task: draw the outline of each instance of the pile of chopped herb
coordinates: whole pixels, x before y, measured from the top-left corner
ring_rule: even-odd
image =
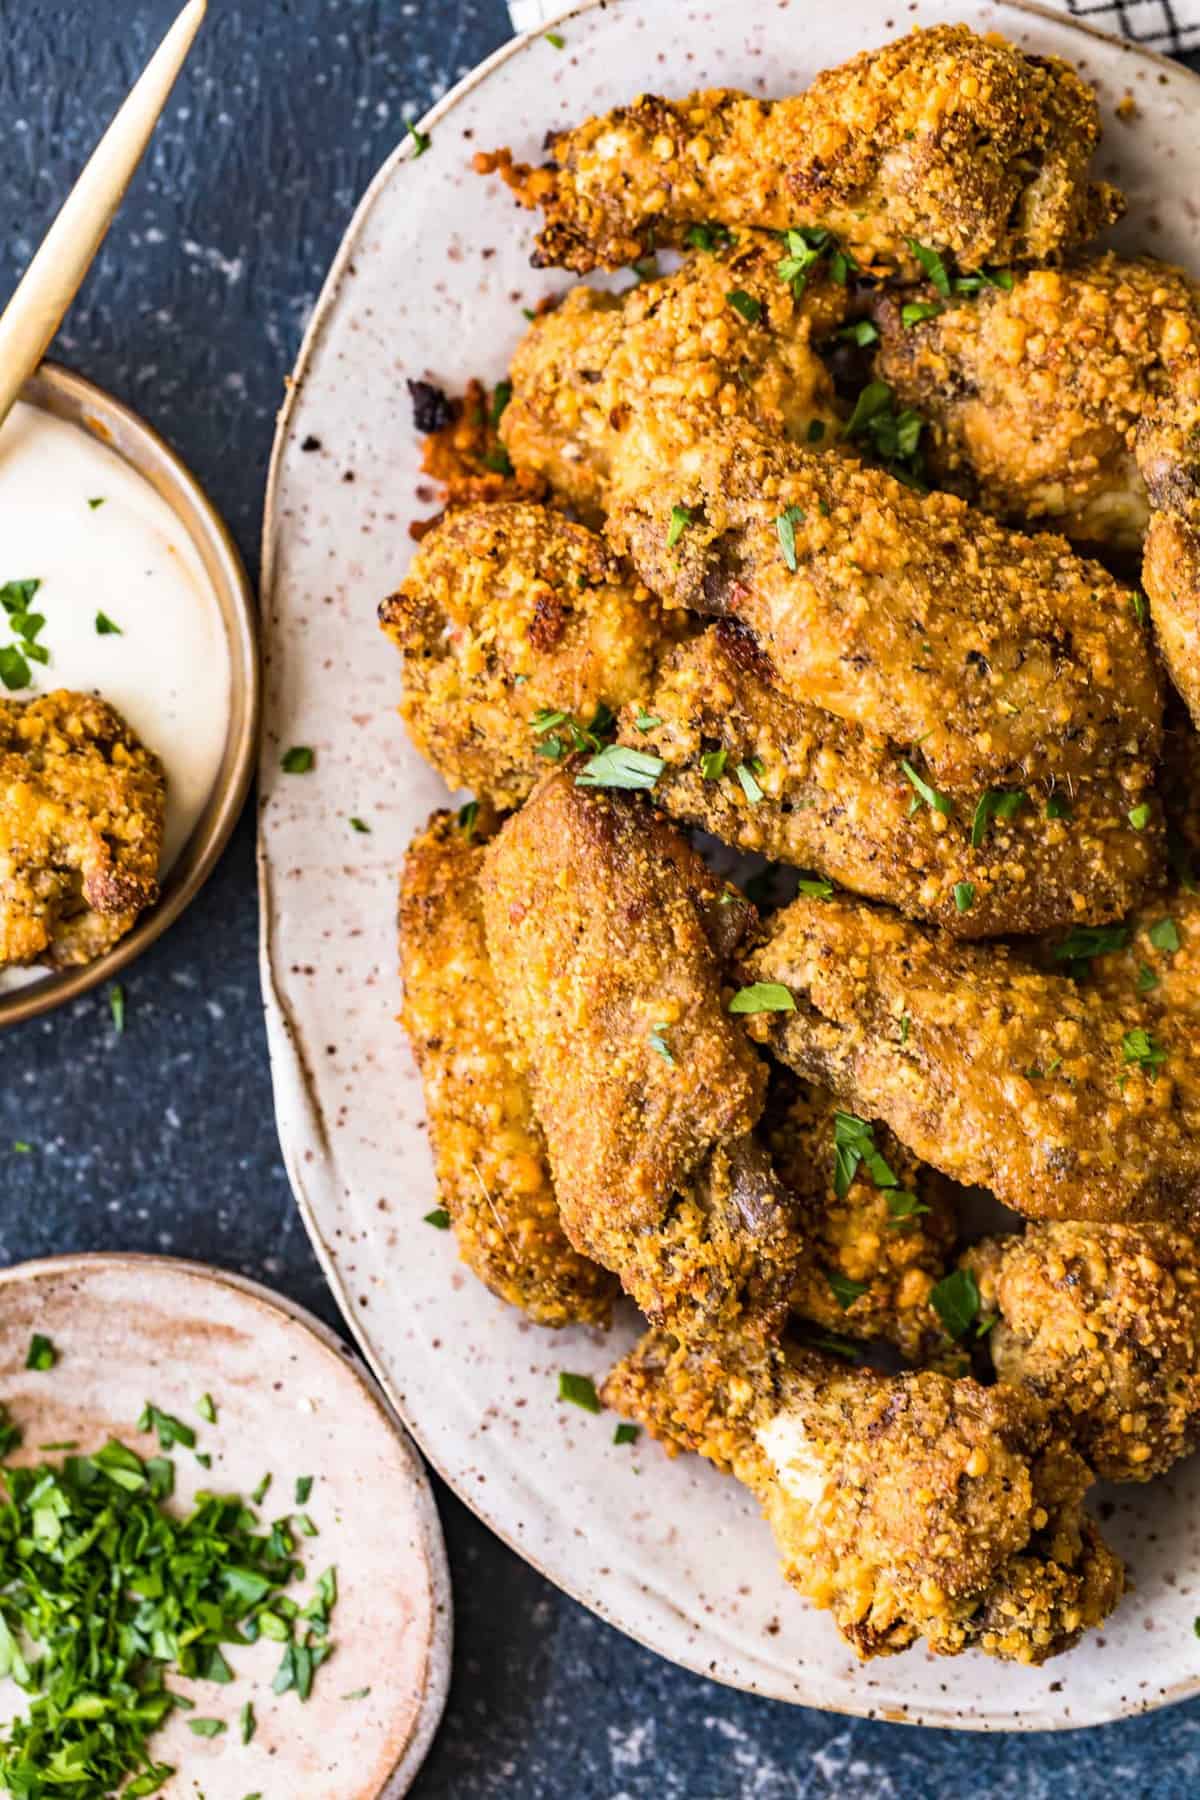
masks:
[[[32,578],[5,582],[0,588],[0,603],[17,642],[0,647],[0,680],[9,691],[27,688],[32,682],[30,662],[49,663],[49,651],[36,640],[46,623],[45,616],[31,610],[33,600],[42,584],[39,579]]]
[[[327,1632],[336,1596],[336,1571],[323,1573],[310,1600],[302,1604],[285,1590],[305,1576],[292,1526],[307,1537],[316,1533],[306,1515],[281,1517],[264,1531],[241,1497],[200,1492],[186,1515],[168,1511],[176,1465],[164,1454],[145,1459],[114,1439],[96,1453],[2,1471],[6,1496],[0,1504],[0,1674],[14,1679],[29,1697],[28,1709],[0,1734],[0,1787],[23,1800],[102,1800],[119,1789],[124,1800],[156,1794],[176,1771],[152,1756],[149,1740],[175,1709],[194,1712],[194,1702],[165,1685],[170,1671],[214,1685],[213,1709],[235,1674],[224,1650],[268,1638],[281,1645],[282,1659],[273,1690],[307,1699],[315,1671],[332,1654]],[[193,1429],[150,1406],[145,1416],[164,1445],[195,1443]],[[197,1737],[221,1736],[230,1726],[220,1716],[194,1716],[187,1723]],[[0,1456],[10,1457],[21,1435],[0,1408]],[[254,1735],[253,1707],[246,1703],[238,1715],[242,1743]]]
[[[897,410],[893,390],[888,383],[876,380],[869,383],[859,392],[852,414],[845,428],[845,437],[863,442],[894,477],[919,491],[925,491],[927,486],[920,440],[924,425],[921,415],[911,408]]]

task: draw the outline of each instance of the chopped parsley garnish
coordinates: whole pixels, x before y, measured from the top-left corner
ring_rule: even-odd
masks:
[[[942,793],[921,777],[907,759],[901,761],[901,769],[915,792],[915,797],[910,806],[910,816],[917,811],[922,802],[944,816],[949,817],[953,812],[953,804],[949,797]]]
[[[576,786],[650,791],[666,766],[663,759],[627,746],[614,743],[590,758],[576,777]]]
[[[17,646],[11,645],[0,646],[0,679],[7,690],[14,691],[29,687],[32,678],[28,661]]]
[[[192,1427],[172,1415],[162,1411],[151,1403],[146,1402],[136,1428],[141,1432],[156,1431],[160,1448],[164,1451],[170,1451],[178,1442],[190,1449],[195,1447],[196,1436]]]
[[[353,815],[349,817],[349,823],[351,827],[356,833],[363,834],[371,834],[371,827],[361,818]]]
[[[640,1434],[640,1426],[623,1422],[617,1425],[614,1432],[613,1443],[617,1445],[633,1444],[637,1441]]]
[[[1151,807],[1146,803],[1141,803],[1129,810],[1127,815],[1130,825],[1137,831],[1143,831],[1150,822],[1151,814]]]
[[[123,635],[123,630],[106,614],[102,611],[97,611],[94,622],[96,635]]]
[[[824,229],[802,227],[787,230],[783,235],[788,253],[777,265],[777,273],[780,279],[791,286],[794,298],[798,301],[802,297],[810,271],[822,256],[833,249],[835,241],[831,233]]]
[[[839,1110],[834,1115],[834,1187],[838,1198],[845,1198],[861,1164],[865,1164],[876,1185],[883,1189],[898,1189],[898,1179],[875,1144],[873,1124],[856,1116]]]
[[[1152,991],[1160,985],[1160,977],[1148,965],[1142,964],[1139,969],[1136,984],[1138,993],[1147,993]]]
[[[1155,1043],[1152,1033],[1144,1028],[1138,1027],[1126,1033],[1121,1041],[1124,1064],[1138,1066],[1153,1076],[1167,1059],[1167,1051]]]
[[[872,381],[860,391],[845,430],[846,437],[868,440],[871,448],[894,477],[923,491],[925,487],[923,460],[919,448],[924,419],[911,407],[896,411],[893,389],[886,382]]]
[[[971,843],[973,848],[981,847],[986,837],[989,823],[993,818],[1006,821],[1014,817],[1028,797],[1022,790],[1009,791],[989,789],[982,794],[976,808],[972,824]]]
[[[807,442],[813,444],[821,442],[824,438],[826,431],[826,422],[820,418],[813,418],[809,423],[806,434]]]
[[[731,1014],[743,1014],[748,1015],[769,1012],[788,1012],[796,1010],[793,997],[785,985],[771,982],[759,982],[739,989],[730,1000],[728,1009]]]
[[[1048,797],[1045,808],[1045,817],[1050,820],[1067,819],[1071,816],[1069,803],[1065,795],[1056,793]]]
[[[867,347],[879,341],[880,332],[871,319],[858,319],[840,328],[837,334],[839,338],[852,342],[859,347]]]
[[[110,1014],[114,1031],[117,1035],[121,1035],[125,1029],[126,1007],[126,999],[123,986],[118,983],[112,983],[109,989],[109,1000]]]
[[[907,1013],[902,1015],[899,1024],[899,1042],[902,1044],[906,1043],[910,1034],[911,1026],[911,1021],[910,1017]]]
[[[950,277],[942,257],[937,250],[924,245],[911,237],[904,239],[914,257],[938,293],[945,298],[949,298],[951,291]]]
[[[889,1214],[889,1224],[902,1225],[918,1215],[927,1213],[931,1210],[916,1194],[907,1190],[893,1189],[885,1193]]]
[[[199,1737],[208,1738],[213,1738],[223,1733],[228,1729],[226,1723],[216,1718],[191,1718],[186,1721],[189,1730]]]
[[[704,753],[701,758],[701,770],[704,780],[719,780],[724,772],[728,754],[727,749],[721,748],[714,751]]]
[[[760,323],[763,309],[762,302],[742,289],[734,289],[727,293],[726,298],[728,303],[744,321],[750,324]]]
[[[692,223],[684,234],[684,246],[710,252],[728,248],[735,242],[733,233],[727,226],[717,223]]]
[[[431,139],[429,135],[420,131],[414,123],[410,121],[407,125],[407,132],[412,145],[412,160],[422,156],[430,147]]]
[[[1176,922],[1168,917],[1157,922],[1148,929],[1147,936],[1151,944],[1156,948],[1173,954],[1181,948],[1181,941]]]
[[[506,378],[498,382],[492,393],[490,412],[490,422],[493,427],[498,425],[512,397],[513,387],[512,381]]]
[[[309,746],[292,746],[282,755],[280,767],[287,774],[303,774],[309,772],[315,765],[315,753]]]
[[[1140,625],[1144,625],[1147,617],[1147,603],[1144,594],[1139,590],[1135,589],[1131,595],[1131,606],[1136,622]]]
[[[26,1368],[40,1372],[46,1372],[53,1368],[58,1360],[57,1352],[51,1340],[42,1334],[36,1332],[31,1339],[26,1359]]]
[[[953,894],[957,911],[961,914],[968,912],[973,906],[976,896],[976,890],[974,884],[966,881],[960,881],[954,885]]]
[[[676,504],[672,507],[667,538],[667,549],[675,548],[684,532],[693,521],[693,515],[689,508],[681,504]]]
[[[853,1306],[858,1299],[868,1292],[869,1284],[855,1281],[836,1271],[825,1273],[830,1290],[843,1312]]]
[[[459,810],[457,816],[457,824],[468,840],[473,836],[477,825],[479,809],[479,803],[475,800],[471,800],[463,805]]]
[[[310,1498],[314,1483],[314,1478],[310,1474],[297,1478],[294,1491],[295,1503],[299,1506],[305,1505]]]
[[[809,1330],[803,1333],[802,1341],[806,1347],[823,1350],[853,1363],[861,1363],[863,1356],[862,1347],[849,1340],[834,1333],[820,1333]]]
[[[968,275],[955,275],[952,286],[956,295],[976,295],[983,287],[993,287],[1011,292],[1014,286],[1014,276],[1010,269],[983,269]]]
[[[639,706],[634,722],[637,730],[644,733],[661,726],[663,722],[661,718],[648,712],[645,708]]]
[[[239,1711],[239,1730],[240,1740],[243,1746],[248,1745],[253,1739],[257,1726],[256,1717],[252,1703],[246,1702]]]
[[[565,48],[566,40],[563,35],[555,31],[549,31],[544,34],[545,40],[549,45],[555,49],[560,51]]]
[[[1125,949],[1130,941],[1130,930],[1123,925],[1104,926],[1073,926],[1064,939],[1054,947],[1053,960],[1068,964],[1067,972],[1074,980],[1082,979],[1088,974],[1090,961],[1095,957],[1111,954]]]
[[[798,506],[793,504],[788,506],[775,520],[775,527],[786,565],[791,573],[796,573],[798,568],[795,539],[795,526],[805,521],[806,513]]]
[[[207,1423],[216,1425],[217,1421],[217,1410],[210,1394],[204,1393],[197,1404],[197,1410],[199,1414]]]
[[[942,308],[938,302],[912,302],[903,303],[900,314],[902,326],[907,329],[941,314]]]
[[[675,1059],[664,1034],[669,1028],[665,1023],[656,1025],[650,1032],[649,1041],[653,1050],[671,1067],[675,1067]]]
[[[439,1230],[448,1230],[450,1226],[450,1216],[446,1208],[436,1208],[423,1216],[423,1222]]]
[[[806,898],[823,900],[832,897],[835,890],[833,882],[823,877],[815,876],[800,879],[795,886],[797,894]]]
[[[105,497],[89,498],[87,502],[89,509],[96,510],[105,503]]]
[[[750,764],[740,763],[736,765],[735,775],[750,805],[757,806],[764,797],[764,791],[756,778],[757,773],[761,773],[761,766],[756,758]]]
[[[560,1371],[559,1378],[558,1395],[559,1399],[578,1406],[589,1412],[598,1413],[602,1410],[593,1380],[589,1376]]]
[[[929,1298],[948,1334],[957,1341],[965,1335],[978,1316],[981,1304],[979,1290],[974,1276],[969,1270],[957,1269],[933,1286]]]

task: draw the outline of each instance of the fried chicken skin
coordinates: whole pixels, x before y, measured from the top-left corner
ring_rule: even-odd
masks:
[[[774,434],[800,442],[836,434],[842,414],[829,374],[812,341],[830,333],[846,314],[846,289],[824,279],[809,279],[800,298],[779,275],[780,245],[760,234],[742,235],[728,252],[694,255],[677,272],[616,295],[584,286],[571,290],[559,306],[533,321],[511,364],[512,393],[500,422],[501,436],[515,466],[545,477],[589,518],[602,516],[610,485],[619,482],[623,465],[671,467],[677,452],[727,417],[747,417]]]
[[[117,711],[97,696],[57,690],[27,702],[0,700],[0,964],[43,963],[54,969],[88,963],[108,952],[158,897],[158,872],[165,823],[166,783],[158,757],[145,747]]]
[[[950,813],[914,801],[916,791],[904,768],[910,748],[783,693],[773,666],[747,630],[732,620],[720,622],[667,654],[650,698],[621,714],[620,741],[658,756],[666,765],[655,784],[655,801],[673,816],[739,848],[797,867],[819,871],[852,891],[881,900],[965,939],[1048,929],[1053,924],[1098,923],[1122,917],[1160,877],[1165,846],[1150,760],[1128,760],[1117,775],[1077,783],[1067,816],[1048,816],[1045,804],[1019,789],[951,806]],[[1151,812],[1141,831],[1129,819],[1142,804]],[[964,911],[959,903],[963,882],[971,885],[974,903]],[[749,786],[737,771],[753,772]]]
[[[1040,260],[1094,235],[1124,210],[1115,189],[1088,181],[1088,164],[1101,134],[1095,96],[1069,65],[1057,59],[1030,56],[999,39],[951,25],[916,31],[820,74],[805,93],[769,101],[731,90],[711,89],[674,101],[651,95],[548,138],[549,164],[537,169],[514,165],[507,151],[475,158],[480,173],[498,168],[523,205],[544,211],[533,264],[585,271],[629,264],[650,249],[688,241],[688,228],[710,221],[729,227],[817,227],[831,230],[863,265],[914,269],[911,238],[951,254],[963,271],[1011,261]]]
[[[657,604],[629,580],[601,538],[546,507],[514,502],[456,508],[422,541],[401,589],[380,605],[380,624],[402,653],[404,689],[401,712],[416,746],[452,787],[467,787],[505,809],[521,803],[547,766],[547,756],[571,747],[571,722],[584,731],[600,707],[613,711],[650,690],[657,655],[665,637]]]
[[[1200,1250],[1194,1237],[1165,1227],[1057,1223],[1029,1226],[1024,1233],[983,1240],[966,1253],[962,1262],[975,1276],[985,1309],[999,1316],[987,1339],[1000,1381],[1027,1389],[1052,1410],[1057,1423],[1100,1478],[1118,1482],[1149,1481],[1200,1444]]]
[[[1157,753],[1161,737],[1161,701],[1155,664],[1126,592],[1100,565],[1083,561],[1060,538],[1012,533],[950,494],[920,495],[879,469],[774,443],[744,425],[707,438],[615,500],[609,535],[665,605],[734,617],[755,633],[789,695],[920,752],[938,788],[977,798],[986,787],[1049,787],[1102,773],[1108,776]]]
[[[942,301],[931,287],[916,296],[883,291],[874,316],[882,334],[877,356],[878,374],[927,421],[922,447],[932,476],[1002,519],[1045,521],[1071,538],[1122,552],[1141,549],[1151,507],[1135,451],[1140,422],[1200,369],[1200,286],[1181,270],[1148,257],[1125,259],[1111,252],[1072,260],[1065,267],[1011,271],[1011,287],[986,286],[969,298]],[[914,302],[931,316],[913,319]]]
[[[682,837],[648,806],[578,787],[579,763],[549,778],[503,827],[485,855],[482,885],[489,951],[507,1019],[545,1136],[564,1226],[575,1247],[612,1270],[648,1317],[684,1333],[702,1324],[754,1314],[769,1328],[782,1319],[796,1246],[790,1207],[762,1152],[747,1137],[762,1111],[766,1071],[724,1003],[720,954],[740,908],[720,906],[724,889]]]
[[[493,1292],[544,1325],[608,1324],[617,1287],[614,1277],[573,1250],[562,1230],[543,1137],[533,1112],[527,1083],[514,1067],[487,952],[478,883],[484,849],[447,813],[438,813],[409,846],[401,882],[399,916],[404,1003],[401,1016],[421,1072],[440,1197],[449,1216],[462,1259]]]
[[[803,1077],[826,1085],[858,1116],[884,1121],[910,1150],[956,1181],[988,1187],[1002,1202],[1028,1216],[1131,1223],[1159,1219],[1191,1226],[1200,1218],[1200,1043],[1188,1019],[1147,1010],[1138,995],[1120,999],[1062,975],[1044,973],[1007,945],[965,945],[846,896],[797,900],[774,916],[763,941],[747,960],[746,980],[785,986],[796,1010],[762,1012],[749,1021],[754,1034]]]
[[[612,1373],[602,1389],[605,1402],[674,1448],[697,1452],[751,1488],[773,1530],[787,1580],[831,1615],[861,1658],[904,1650],[919,1641],[938,1655],[972,1649],[1031,1665],[1064,1651],[1111,1612],[1124,1590],[1123,1568],[1081,1506],[1092,1476],[1080,1458],[1052,1429],[1040,1407],[1019,1390],[924,1372],[893,1376],[842,1367],[806,1352],[792,1362],[774,1346],[747,1346],[734,1339],[677,1350],[663,1335],[649,1334]]]
[[[1138,436],[1138,458],[1153,511],[1144,549],[1142,574],[1158,645],[1172,682],[1186,704],[1194,724],[1200,729],[1200,376],[1196,376],[1188,394],[1165,402],[1155,415],[1144,422]]]
[[[944,1333],[929,1300],[933,1287],[946,1273],[958,1226],[950,1185],[900,1145],[887,1128],[848,1117],[828,1090],[798,1081],[788,1070],[774,1070],[764,1132],[778,1176],[800,1204],[800,1227],[805,1246],[791,1294],[791,1311],[829,1332],[867,1340],[886,1338],[913,1362],[943,1351]],[[844,1148],[852,1139],[870,1145],[870,1160],[856,1161]]]

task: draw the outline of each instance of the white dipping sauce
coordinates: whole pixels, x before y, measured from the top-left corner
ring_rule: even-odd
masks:
[[[20,402],[0,431],[0,583],[37,577],[41,584],[30,607],[47,620],[37,641],[50,652],[47,665],[30,662],[31,686],[2,695],[17,702],[60,688],[97,693],[114,706],[164,765],[167,787],[166,826],[160,871],[167,872],[194,829],[216,782],[226,742],[231,690],[229,649],[216,596],[187,530],[153,487],[88,431]],[[121,634],[98,634],[95,620],[102,611]],[[6,616],[0,613],[0,645],[15,641]]]

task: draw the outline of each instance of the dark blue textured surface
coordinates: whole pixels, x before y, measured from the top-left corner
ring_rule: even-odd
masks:
[[[273,419],[306,317],[358,194],[412,117],[508,34],[501,0],[212,0],[213,15],[94,272],[62,335],[56,353],[137,407],[177,445],[225,511],[253,567]],[[1200,1704],[1086,1734],[981,1740],[843,1720],[737,1695],[672,1668],[585,1613],[517,1560],[439,1487],[454,1576],[457,1618],[456,1674],[446,1722],[415,1791],[426,1800],[504,1795],[526,1800],[796,1800],[835,1792],[859,1800],[907,1796],[1172,1796],[1194,1793],[1200,1778]],[[251,822],[247,816],[212,883],[187,916],[129,975],[127,1031],[117,1038],[101,997],[5,1035],[0,1104],[0,1259],[6,1262],[67,1249],[169,1250],[264,1277],[338,1324],[289,1195],[276,1144],[258,990]],[[0,298],[7,294],[80,162],[174,12],[176,0],[0,0]],[[33,1145],[28,1156],[8,1152],[13,1139]]]

